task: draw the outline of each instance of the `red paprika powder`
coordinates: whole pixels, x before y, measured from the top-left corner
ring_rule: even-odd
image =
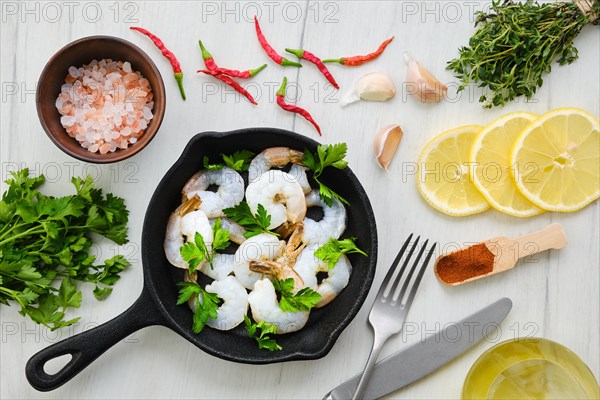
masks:
[[[436,265],[436,272],[439,278],[446,283],[451,284],[460,282],[478,276],[487,274],[493,270],[495,256],[483,242],[476,245],[451,253],[439,259]]]

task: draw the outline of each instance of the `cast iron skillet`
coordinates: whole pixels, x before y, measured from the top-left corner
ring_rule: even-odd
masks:
[[[313,140],[288,131],[268,128],[254,128],[221,133],[217,132],[200,133],[192,138],[179,159],[164,176],[152,196],[145,217],[142,236],[142,256],[144,276],[144,285],[141,295],[129,309],[109,322],[55,344],[34,355],[26,364],[26,376],[32,386],[39,391],[53,390],[67,382],[112,346],[136,331],[148,326],[161,325],[170,328],[207,353],[230,361],[253,364],[263,364],[286,361],[321,358],[328,353],[343,330],[357,314],[367,295],[374,277],[377,251],[376,225],[371,205],[363,188],[350,169],[325,171],[321,179],[349,201],[347,229],[344,236],[357,236],[359,247],[365,250],[370,256],[351,255],[353,270],[349,284],[333,302],[321,309],[313,310],[306,326],[300,331],[276,337],[284,350],[274,352],[259,350],[254,341],[248,337],[242,324],[232,331],[219,331],[207,328],[197,335],[192,332],[192,314],[187,306],[176,306],[178,288],[175,284],[183,279],[183,270],[170,266],[163,252],[164,233],[169,215],[181,202],[181,190],[188,178],[201,169],[203,156],[208,155],[213,161],[219,153],[229,154],[237,150],[248,149],[257,152],[272,146],[284,146],[315,151],[318,143]],[[73,359],[57,373],[49,376],[43,369],[47,361],[70,353]]]

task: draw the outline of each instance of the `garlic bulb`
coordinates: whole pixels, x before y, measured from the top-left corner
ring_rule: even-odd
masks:
[[[379,131],[375,138],[374,148],[375,152],[376,160],[380,167],[387,171],[388,171],[388,167],[394,156],[403,135],[403,132],[399,125],[391,125],[384,128]]]
[[[395,86],[390,77],[382,73],[375,72],[367,74],[361,77],[356,83],[353,90],[344,97],[341,102],[342,106],[361,100],[382,102],[390,99],[395,96],[396,90]]]
[[[408,65],[407,82],[407,87],[408,93],[416,95],[422,102],[430,103],[431,102],[440,102],[446,95],[448,88],[444,85],[424,67],[418,62],[405,53],[405,61]]]

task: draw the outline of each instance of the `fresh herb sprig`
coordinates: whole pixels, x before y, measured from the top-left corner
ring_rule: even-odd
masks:
[[[531,0],[524,2],[518,2],[511,0],[494,0],[490,12],[477,11],[475,24],[478,28],[470,40],[469,45],[459,48],[459,57],[450,61],[447,66],[461,82],[458,90],[462,91],[472,81],[487,90],[478,101],[485,103],[483,107],[503,106],[507,102],[521,96],[531,99],[543,82],[543,75],[550,72],[552,64],[555,60],[561,65],[573,63],[578,57],[578,52],[572,43],[585,25],[590,22],[590,18],[582,13],[576,4],[569,2],[553,2],[539,4]],[[600,1],[594,0],[592,7],[596,15],[600,15]]]
[[[212,269],[213,266],[214,256],[217,251],[226,249],[230,244],[230,234],[228,230],[222,229],[222,224],[220,219],[217,219],[212,227],[213,237],[212,248],[209,250],[205,242],[203,237],[200,233],[196,232],[193,241],[186,242],[180,249],[180,253],[184,261],[188,263],[189,272],[194,272],[203,261],[206,260]]]
[[[268,229],[271,222],[271,217],[262,204],[258,204],[256,215],[252,213],[251,209],[246,201],[243,201],[235,207],[223,209],[223,213],[228,217],[246,229],[244,237],[249,238],[262,233],[266,233],[278,236],[278,235]]]
[[[192,326],[194,333],[200,333],[209,319],[213,319],[217,318],[217,311],[221,301],[217,294],[208,292],[195,282],[181,282],[177,285],[181,286],[177,303],[178,306],[186,302],[195,296],[195,307]]]
[[[53,330],[76,323],[80,318],[65,320],[66,311],[71,308],[79,308],[83,294],[76,287],[76,280],[95,284],[94,295],[99,301],[105,299],[111,292],[122,271],[130,265],[121,254],[105,260],[103,264],[95,265],[96,257],[90,253],[93,241],[89,234],[93,232],[109,239],[118,244],[127,243],[127,230],[128,212],[122,199],[111,194],[103,195],[102,190],[95,188],[92,177],[71,179],[77,194],[57,198],[45,195],[37,189],[45,182],[44,176],[30,177],[28,168],[12,173],[12,178],[6,181],[8,188],[0,201],[0,304],[9,305],[12,300],[21,306],[20,313]]]
[[[334,197],[345,204],[349,205],[348,201],[321,182],[319,178],[325,168],[330,166],[339,169],[347,168],[348,162],[344,159],[347,153],[347,143],[341,143],[332,145],[319,145],[315,154],[311,153],[308,149],[304,153],[303,164],[313,172],[313,178],[319,185],[319,194],[321,198],[328,206],[332,206]]]
[[[212,170],[219,170],[225,167],[225,166],[239,172],[243,172],[248,171],[251,161],[255,154],[253,152],[246,150],[237,151],[230,155],[226,155],[222,153],[219,155],[222,157],[223,163],[210,163],[209,157],[205,156],[203,158],[203,164],[205,169]]]
[[[273,285],[275,289],[281,296],[279,303],[281,310],[287,312],[307,312],[317,304],[321,300],[321,296],[319,293],[308,287],[300,289],[297,293],[293,294],[294,285],[294,281],[291,277],[283,280],[273,279]]]
[[[268,335],[274,335],[278,331],[276,326],[263,321],[257,323],[253,323],[248,316],[244,316],[244,320],[249,337],[255,339],[258,344],[259,349],[265,349],[271,351],[275,351],[282,350],[282,347],[275,340]],[[259,334],[257,334],[257,330],[261,330]]]
[[[358,253],[367,257],[367,253],[360,249],[355,242],[356,238],[350,238],[339,240],[331,238],[327,243],[320,247],[315,252],[315,257],[327,263],[328,269],[332,269],[337,263],[339,259],[343,254]]]

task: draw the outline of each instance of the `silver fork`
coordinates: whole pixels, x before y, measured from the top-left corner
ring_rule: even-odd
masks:
[[[433,254],[436,244],[433,244],[422,264],[418,269],[416,277],[411,284],[411,279],[428,244],[428,239],[423,245],[409,271],[399,292],[398,287],[418,244],[420,237],[418,237],[410,249],[400,268],[398,266],[413,236],[412,233],[403,245],[391,266],[389,271],[383,281],[369,314],[369,321],[374,331],[374,339],[371,351],[360,381],[354,394],[353,400],[361,399],[375,365],[378,356],[385,342],[393,335],[401,332],[408,312],[427,266]],[[402,302],[408,290],[410,290],[404,302]]]

